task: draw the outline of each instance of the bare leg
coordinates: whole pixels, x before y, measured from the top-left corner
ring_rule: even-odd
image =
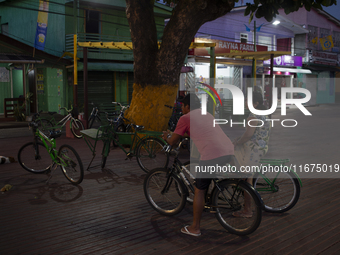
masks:
[[[201,218],[205,203],[205,190],[203,190],[197,189],[195,186],[195,194],[193,204],[193,221],[192,225],[188,226],[187,229],[190,233],[199,234],[200,232],[200,224]]]
[[[245,201],[244,208],[244,213],[249,214],[251,213],[251,197],[246,191],[244,195],[245,200],[244,203]],[[251,186],[253,182],[253,178],[248,178],[247,181]]]

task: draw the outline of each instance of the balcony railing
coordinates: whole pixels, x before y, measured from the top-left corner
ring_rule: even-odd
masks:
[[[77,36],[77,41],[80,42],[131,42],[131,37],[120,36],[110,35],[100,34],[82,33],[78,33]],[[133,55],[131,51],[121,50],[97,48],[88,48],[88,53],[98,57],[98,58],[102,58],[104,54],[129,54]],[[65,40],[65,46],[66,52],[74,53],[74,49],[73,34],[67,34]],[[78,46],[77,48],[78,56],[82,58],[82,54],[83,48]]]

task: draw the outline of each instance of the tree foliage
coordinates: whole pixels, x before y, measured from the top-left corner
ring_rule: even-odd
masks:
[[[245,10],[245,16],[251,15],[249,21],[251,21],[255,15],[256,18],[264,17],[269,22],[279,14],[278,11],[280,8],[284,9],[285,13],[288,14],[292,12],[298,11],[299,9],[304,7],[308,11],[310,11],[312,7],[318,9],[323,9],[322,5],[326,7],[337,4],[337,0],[255,0],[250,3],[246,3],[247,8]],[[169,4],[171,3],[176,4],[181,0],[165,0],[165,2]],[[226,2],[226,0],[219,0],[222,2]],[[233,1],[238,3],[238,0]]]

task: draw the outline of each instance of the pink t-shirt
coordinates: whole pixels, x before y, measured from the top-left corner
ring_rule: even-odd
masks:
[[[196,146],[201,155],[200,160],[208,160],[217,158],[222,156],[229,155],[234,155],[234,147],[231,141],[226,134],[225,134],[218,124],[213,128],[213,122],[214,118],[211,114],[207,113],[207,115],[201,115],[201,109],[195,109],[186,114],[180,118],[175,129],[174,133],[182,136],[186,133],[188,134]]]

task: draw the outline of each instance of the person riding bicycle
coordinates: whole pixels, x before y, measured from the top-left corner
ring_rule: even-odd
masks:
[[[223,131],[219,125],[213,126],[214,117],[209,112],[205,115],[201,115],[200,102],[198,98],[195,94],[187,94],[182,101],[182,111],[184,115],[179,120],[177,126],[171,137],[169,135],[169,131],[163,131],[163,137],[170,145],[174,145],[187,133],[197,148],[200,154],[200,159],[199,163],[200,167],[216,166],[217,165],[224,166],[232,161],[234,153],[234,147],[231,141]],[[188,225],[181,229],[181,232],[189,235],[196,236],[201,235],[200,226],[201,218],[205,203],[205,191],[209,186],[211,182],[211,175],[201,176],[204,178],[196,178],[195,186],[195,193],[193,205],[193,222],[190,226]]]

